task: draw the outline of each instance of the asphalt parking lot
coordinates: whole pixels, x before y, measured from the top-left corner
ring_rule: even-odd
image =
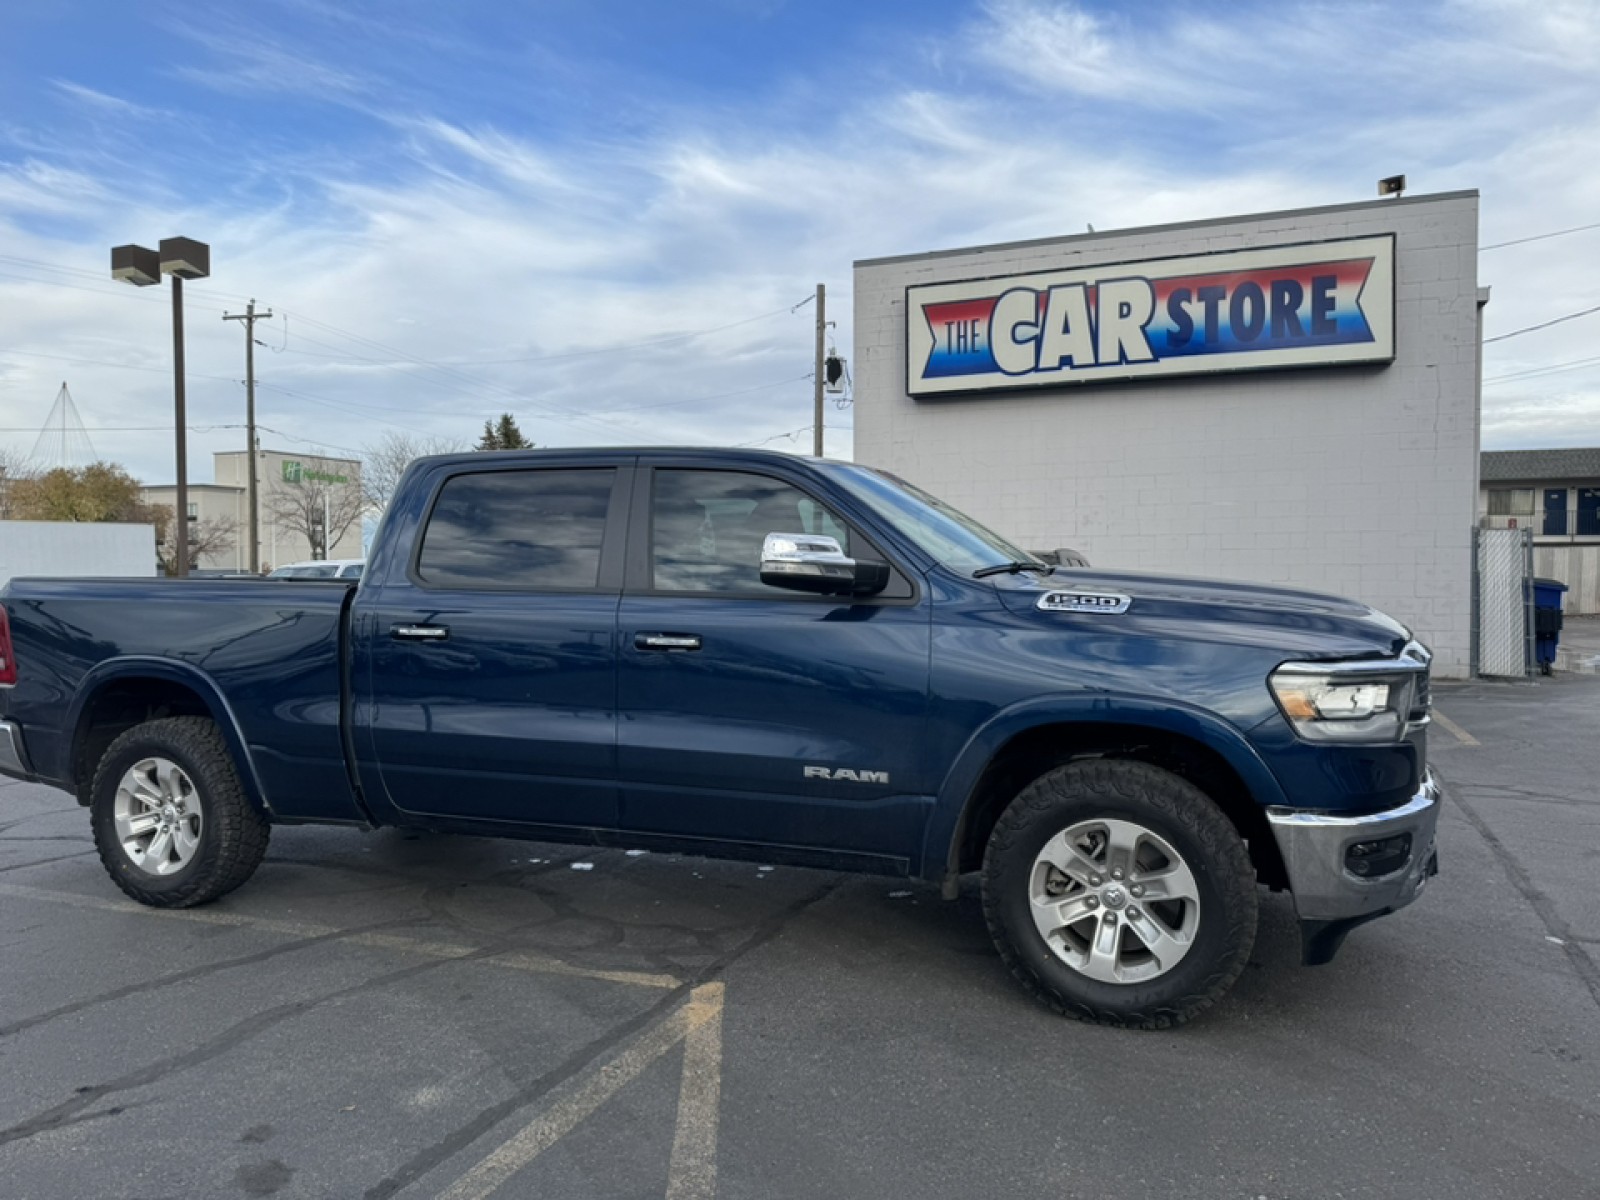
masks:
[[[929,886],[793,869],[463,838],[283,827],[253,882],[211,908],[164,914],[125,902],[92,855],[85,814],[62,794],[18,782],[0,787],[0,1188],[6,1200],[190,1197],[830,1197],[1451,1197],[1600,1196],[1600,676],[1560,675],[1534,684],[1439,684],[1432,755],[1451,798],[1441,825],[1442,873],[1413,908],[1354,933],[1331,967],[1303,969],[1288,901],[1267,896],[1253,962],[1226,1003],[1183,1030],[1136,1035],[1056,1019],[1014,988],[989,947],[972,893],[949,905]]]

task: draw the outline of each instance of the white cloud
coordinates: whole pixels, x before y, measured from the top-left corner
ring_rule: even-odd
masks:
[[[980,32],[982,55],[1000,71],[1015,72],[1039,85],[1078,92],[1097,98],[1138,95],[1150,84],[1149,74],[1130,56],[1124,57],[1106,34],[1106,22],[1077,4],[1042,5],[1016,0],[994,0],[985,6],[989,26]]]
[[[811,310],[788,311],[825,280],[838,344],[848,352],[850,262],[862,257],[1365,198],[1380,175],[1407,171],[1414,192],[1480,186],[1486,243],[1586,223],[1600,207],[1595,41],[1575,5],[1453,5],[1404,21],[1383,7],[1306,5],[1176,15],[1167,28],[1081,6],[998,0],[916,62],[879,64],[850,88],[823,80],[792,106],[827,114],[802,126],[760,104],[669,108],[597,135],[480,115],[468,120],[381,75],[381,58],[320,57],[231,28],[196,35],[207,56],[189,71],[209,89],[290,92],[360,125],[354,141],[320,140],[314,120],[245,147],[208,142],[208,163],[232,166],[239,184],[187,191],[182,172],[130,170],[112,133],[89,121],[72,137],[33,138],[20,160],[0,167],[0,420],[0,443],[27,451],[64,376],[91,426],[158,425],[171,419],[166,288],[135,291],[104,279],[110,244],[183,232],[214,244],[214,279],[190,287],[191,421],[208,428],[242,421],[240,328],[218,319],[253,295],[278,313],[257,356],[263,425],[328,448],[363,446],[391,427],[471,439],[485,419],[509,408],[538,442],[752,441],[790,433],[810,422]],[[1592,304],[1596,232],[1483,254],[1491,335]],[[1600,443],[1600,369],[1491,385],[1485,392],[1485,445]],[[1489,376],[1582,358],[1600,327],[1599,317],[1488,347]],[[171,474],[169,432],[108,432],[100,449],[153,479]],[[52,88],[74,109],[134,120],[116,97],[58,81]],[[206,452],[238,446],[242,432],[219,428],[193,435],[192,479],[209,478]],[[847,451],[849,414],[829,410],[831,450]],[[204,122],[200,103],[180,119]]]

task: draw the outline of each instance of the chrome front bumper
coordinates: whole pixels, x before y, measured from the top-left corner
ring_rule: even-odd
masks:
[[[1267,815],[1287,871],[1297,913],[1302,922],[1361,922],[1405,906],[1415,899],[1437,868],[1435,836],[1441,793],[1431,771],[1426,771],[1419,790],[1407,803],[1384,812],[1355,816],[1305,812],[1281,808],[1268,809]],[[1375,877],[1362,877],[1350,869],[1347,853],[1354,844],[1401,837],[1411,835],[1410,857],[1397,869]]]
[[[10,721],[0,720],[0,774],[26,779],[34,778],[25,750],[20,729]]]

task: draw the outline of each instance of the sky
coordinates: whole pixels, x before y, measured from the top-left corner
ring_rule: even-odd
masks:
[[[0,451],[31,455],[63,380],[100,456],[155,484],[173,477],[170,291],[111,282],[109,247],[185,235],[212,245],[212,277],[186,286],[191,481],[211,479],[210,452],[244,447],[244,329],[220,318],[253,298],[274,317],[257,325],[258,418],[267,447],[354,456],[390,432],[471,442],[503,410],[538,444],[750,444],[809,451],[815,284],[827,285],[830,337],[849,358],[851,263],[861,258],[1369,199],[1380,177],[1405,172],[1410,195],[1473,188],[1482,192],[1479,281],[1492,291],[1484,357],[1484,448],[1600,445],[1600,311],[1521,334],[1522,329],[1600,305],[1600,5],[1593,0],[1401,0],[1385,3],[852,0],[454,0],[257,0],[241,5],[112,0],[11,1],[0,10]],[[852,411],[830,400],[825,423],[829,454],[850,454]]]

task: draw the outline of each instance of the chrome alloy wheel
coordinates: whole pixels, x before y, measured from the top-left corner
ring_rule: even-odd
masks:
[[[140,870],[150,875],[169,876],[183,869],[194,857],[200,845],[203,817],[198,791],[185,771],[170,759],[154,757],[137,761],[118,782],[113,808],[113,819],[117,838],[128,859]]]
[[[1029,879],[1030,911],[1037,929],[1054,954],[1074,970],[1101,983],[1126,984],[1156,979],[1172,970],[1190,950],[1199,926],[1200,909],[1197,885],[1192,871],[1169,842],[1143,825],[1128,821],[1108,818],[1079,822],[1052,837],[1037,854]]]

